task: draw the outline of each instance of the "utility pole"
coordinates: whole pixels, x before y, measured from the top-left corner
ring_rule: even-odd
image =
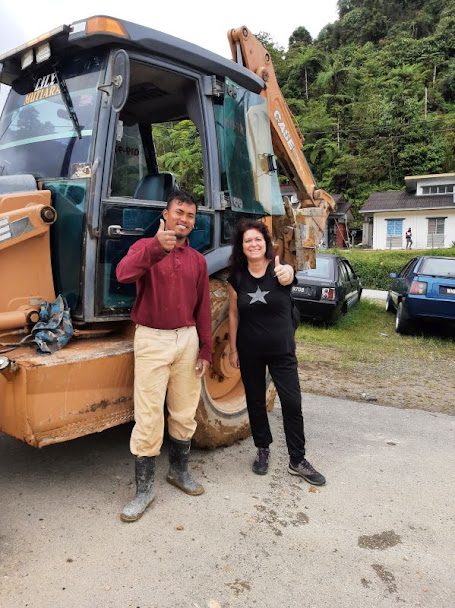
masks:
[[[425,92],[424,115],[425,120],[427,120],[427,115],[428,97],[428,89],[425,85]]]

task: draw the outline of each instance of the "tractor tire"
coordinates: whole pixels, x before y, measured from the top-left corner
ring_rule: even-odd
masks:
[[[193,438],[194,443],[197,447],[212,448],[231,445],[238,440],[248,437],[251,432],[246,404],[245,393],[239,370],[232,367],[229,362],[228,290],[227,273],[223,272],[214,275],[210,280],[213,346],[212,365],[202,380],[201,396],[196,415],[197,428]],[[272,410],[276,394],[276,390],[268,372],[267,381],[266,405],[268,411]]]

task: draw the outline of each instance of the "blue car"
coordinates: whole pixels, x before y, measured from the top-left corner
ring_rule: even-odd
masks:
[[[392,282],[387,295],[386,306],[387,311],[396,310],[395,330],[399,333],[410,333],[420,321],[433,322],[440,324],[451,323],[455,321],[455,258],[438,256],[417,256],[405,265],[399,273],[391,273]]]
[[[343,256],[324,254],[316,254],[316,268],[297,272],[296,277],[297,282],[292,289],[292,296],[299,310],[301,319],[320,321],[327,325],[331,325],[354,304],[360,300],[362,292],[362,284],[349,262]]]

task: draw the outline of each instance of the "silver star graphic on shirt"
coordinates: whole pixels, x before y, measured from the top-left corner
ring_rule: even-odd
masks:
[[[267,304],[265,297],[269,292],[270,291],[261,291],[258,285],[257,288],[256,292],[252,293],[248,293],[248,295],[250,295],[252,299],[251,298],[250,304],[252,304],[256,302],[261,302]]]

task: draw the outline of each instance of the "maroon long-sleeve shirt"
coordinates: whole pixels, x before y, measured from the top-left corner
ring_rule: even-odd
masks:
[[[210,362],[212,357],[210,294],[207,265],[204,256],[191,247],[187,239],[184,247],[174,247],[169,254],[164,251],[157,238],[142,238],[131,246],[127,254],[117,265],[116,273],[118,281],[122,283],[136,282],[136,299],[130,315],[134,322],[151,328],[168,330],[189,326],[196,326],[200,344],[199,357]]]

